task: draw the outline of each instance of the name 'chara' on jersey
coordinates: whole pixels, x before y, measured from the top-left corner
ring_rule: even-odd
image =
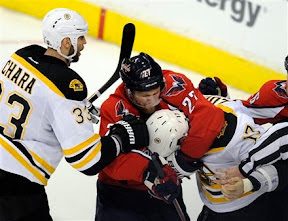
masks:
[[[88,25],[84,18],[76,12],[69,9],[59,8],[47,13],[43,20],[42,29],[44,40],[48,47],[47,49],[37,45],[31,45],[18,50],[1,63],[0,70],[0,185],[0,221],[23,220],[36,220],[47,221],[52,219],[49,213],[49,208],[44,187],[55,170],[63,156],[69,164],[77,170],[87,175],[94,175],[114,160],[121,151],[128,151],[136,146],[143,147],[148,144],[148,131],[144,122],[135,118],[127,121],[123,120],[112,126],[110,134],[102,137],[94,133],[90,115],[85,107],[87,94],[87,90],[85,82],[76,72],[69,68],[70,62],[77,62],[86,42],[85,36],[88,30]],[[133,145],[129,139],[129,135],[123,123],[127,124],[134,137]]]

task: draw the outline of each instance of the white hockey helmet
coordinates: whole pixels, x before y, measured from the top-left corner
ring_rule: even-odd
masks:
[[[48,12],[45,16],[42,22],[42,32],[44,39],[45,44],[49,47],[55,49],[60,55],[64,57],[70,61],[72,61],[72,58],[76,55],[77,51],[77,42],[79,37],[87,34],[88,30],[88,25],[85,19],[81,15],[74,11],[69,9],[63,8],[57,8]],[[62,54],[61,49],[60,51],[62,39],[69,37],[71,41],[72,45],[74,49],[74,54],[67,56]]]
[[[173,110],[163,109],[153,113],[146,122],[148,129],[150,142],[149,140],[149,150],[153,152],[157,152],[160,156],[165,157],[169,156],[170,154],[179,149],[181,144],[178,142],[187,135],[189,129],[188,122],[184,114],[178,110]]]

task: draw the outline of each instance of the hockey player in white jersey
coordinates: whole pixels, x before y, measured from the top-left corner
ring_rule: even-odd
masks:
[[[94,175],[114,160],[120,152],[127,152],[136,147],[146,147],[149,141],[147,128],[145,123],[135,118],[124,119],[111,127],[109,135],[102,137],[94,133],[90,115],[85,107],[87,93],[87,89],[84,81],[76,72],[69,68],[70,62],[77,62],[86,42],[85,35],[88,30],[88,25],[83,17],[76,12],[68,9],[59,8],[51,11],[45,16],[42,25],[42,30],[47,49],[37,45],[31,45],[17,51],[2,62],[0,78],[0,190],[0,221],[31,220],[44,221],[53,220],[49,214],[49,208],[44,187],[52,174],[55,170],[63,156],[70,165],[79,171],[87,175]]]
[[[271,143],[270,145],[263,145],[251,150],[249,157],[238,166],[226,169],[219,169],[219,173],[221,170],[221,174],[217,175],[219,182],[223,184],[223,192],[228,199],[232,200],[239,197],[243,191],[244,185],[244,179],[239,179],[249,175],[253,170],[261,165],[268,164],[272,164],[277,170],[279,178],[279,184],[276,191],[263,195],[257,200],[260,208],[266,202],[270,202],[270,209],[271,219],[285,221],[288,219],[288,202],[287,197],[282,198],[288,194],[288,181],[287,177],[288,171],[287,148],[284,146],[277,144],[277,139],[270,137],[269,139]],[[287,121],[288,117],[288,79],[284,80],[270,80],[264,83],[259,90],[258,90],[246,100],[241,100],[242,104],[249,109],[249,115],[253,117],[254,121],[258,124],[262,124],[269,123],[274,124]],[[199,85],[199,90],[204,94],[217,94],[223,96],[228,96],[227,86],[218,78],[214,76],[214,79],[210,78],[202,79]],[[288,132],[288,128],[279,123],[277,133],[282,133],[283,136],[287,137]],[[288,74],[288,55],[285,59],[284,64],[285,68]],[[260,188],[256,186],[254,189]],[[230,179],[228,184],[228,179]]]
[[[181,149],[168,156],[167,160],[181,176],[189,176],[197,169],[197,182],[201,198],[205,206],[198,220],[243,220],[247,221],[251,220],[269,220],[267,214],[269,214],[269,210],[253,210],[253,201],[255,200],[269,189],[270,192],[278,186],[278,178],[276,169],[271,165],[264,166],[260,169],[251,173],[248,179],[251,183],[260,181],[261,188],[257,191],[252,191],[249,189],[239,199],[232,201],[227,200],[221,191],[221,185],[214,183],[215,179],[214,174],[218,168],[228,168],[237,165],[248,156],[249,151],[256,143],[264,143],[265,137],[261,134],[270,134],[264,128],[254,123],[253,119],[248,114],[248,110],[238,102],[231,101],[217,105],[227,112],[231,114],[226,126],[225,132],[221,139],[215,139],[215,142],[222,144],[215,148],[212,145],[210,150],[206,153],[200,161],[194,161],[182,153]],[[160,125],[157,129],[157,136],[150,135],[150,138],[158,142],[150,142],[149,148],[155,151],[158,147],[159,154],[165,156],[168,148],[162,145],[160,141],[165,139],[165,144],[170,143],[169,140],[173,139],[173,136],[168,136],[160,131],[166,131],[161,125],[155,123],[162,119],[158,116],[156,119],[153,115],[147,121],[153,121],[153,124],[147,124],[149,132],[154,129],[152,125]],[[161,110],[165,116],[168,110]],[[220,101],[219,97],[213,99]]]

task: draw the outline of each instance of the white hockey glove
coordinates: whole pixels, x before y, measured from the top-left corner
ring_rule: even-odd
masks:
[[[90,113],[92,123],[96,123],[95,124],[99,123],[100,113],[100,108],[96,107],[92,104],[89,101],[86,105],[87,110],[88,108],[89,115]]]
[[[182,178],[186,177],[189,178],[193,173],[194,172],[203,166],[203,164],[202,162],[198,160],[194,160],[191,158],[190,158],[182,153],[181,150],[179,150],[174,152],[166,158],[166,159],[168,163],[173,169],[181,180]]]

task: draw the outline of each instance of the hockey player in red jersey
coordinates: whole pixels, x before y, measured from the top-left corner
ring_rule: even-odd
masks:
[[[95,175],[104,167],[114,160],[120,152],[127,152],[136,147],[144,147],[148,145],[148,133],[145,122],[136,118],[122,120],[111,127],[109,135],[100,137],[100,135],[94,133],[91,118],[85,106],[87,94],[86,84],[76,72],[69,68],[71,62],[77,62],[86,42],[85,36],[88,31],[88,25],[84,18],[76,12],[69,9],[59,8],[51,11],[44,17],[42,24],[42,30],[45,42],[49,48],[44,48],[38,45],[30,45],[17,51],[1,63],[0,88],[0,203],[0,221],[7,221],[33,220],[42,221],[51,221],[46,193],[44,187],[55,170],[63,156],[72,167],[86,175]]]
[[[116,90],[101,106],[101,116],[100,135],[106,134],[110,124],[118,121],[127,113],[133,114],[143,119],[147,119],[154,111],[161,109],[179,109],[188,117],[191,128],[187,137],[182,145],[182,155],[197,159],[202,157],[212,144],[215,138],[225,132],[225,113],[220,109],[216,107],[205,99],[199,90],[194,87],[192,83],[185,75],[167,70],[162,71],[160,66],[148,55],[144,53],[140,53],[139,55],[123,61],[122,67],[120,73],[123,83]],[[147,192],[147,187],[143,184],[146,174],[146,170],[150,162],[149,156],[142,152],[137,151],[126,155],[120,154],[114,162],[107,167],[99,174],[99,178],[97,186],[97,197],[96,220],[102,221],[116,219],[116,217],[121,217],[126,220],[180,220],[173,206],[150,198]],[[183,210],[185,210],[182,198],[178,198]],[[127,200],[122,204],[124,198]]]

